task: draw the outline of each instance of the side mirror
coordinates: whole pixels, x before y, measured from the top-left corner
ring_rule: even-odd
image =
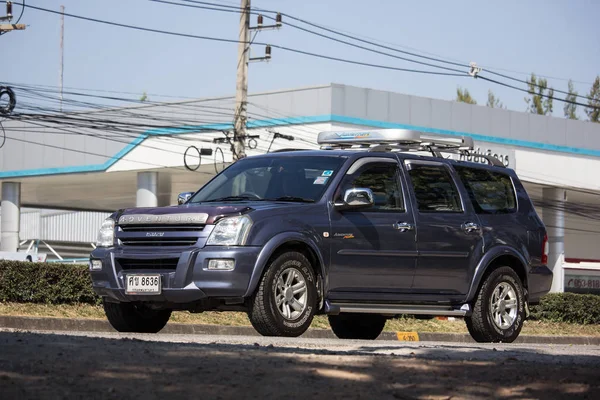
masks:
[[[189,200],[194,193],[195,192],[184,192],[179,194],[177,199],[178,205],[179,205],[183,204]]]
[[[354,188],[350,189],[347,189],[345,193],[344,192],[343,202],[338,202],[333,205],[339,209],[362,208],[370,207],[374,205],[374,197],[373,193],[371,189],[365,188]]]

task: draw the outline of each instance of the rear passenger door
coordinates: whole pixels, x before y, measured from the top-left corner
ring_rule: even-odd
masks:
[[[417,160],[405,160],[404,164],[407,170],[407,178],[412,188],[411,195],[416,220],[418,260],[413,285],[413,293],[444,295],[455,295],[467,293],[471,282],[470,277],[482,254],[482,234],[479,221],[468,199],[463,200],[461,193],[462,186],[458,184],[453,170],[443,162]]]

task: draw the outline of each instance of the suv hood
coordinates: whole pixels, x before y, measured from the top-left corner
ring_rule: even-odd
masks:
[[[138,225],[151,224],[213,224],[220,219],[224,217],[247,214],[257,210],[273,210],[285,208],[297,207],[302,204],[296,203],[283,203],[279,202],[271,203],[243,202],[245,203],[227,204],[207,204],[141,208],[134,208],[121,210],[115,214],[115,218],[118,224],[134,224]]]

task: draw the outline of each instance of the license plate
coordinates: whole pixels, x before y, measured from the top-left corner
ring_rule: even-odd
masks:
[[[142,275],[135,274],[131,274],[126,276],[126,294],[161,294],[161,275],[150,275],[146,274]]]

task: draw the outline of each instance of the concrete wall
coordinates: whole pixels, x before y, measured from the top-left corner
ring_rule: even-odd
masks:
[[[420,127],[442,129],[488,136],[503,139],[506,144],[524,145],[531,142],[551,145],[545,147],[549,150],[562,146],[600,151],[600,124],[557,118],[501,109],[494,109],[484,106],[413,96],[397,93],[333,84],[332,89],[332,114],[361,119],[414,125]]]

